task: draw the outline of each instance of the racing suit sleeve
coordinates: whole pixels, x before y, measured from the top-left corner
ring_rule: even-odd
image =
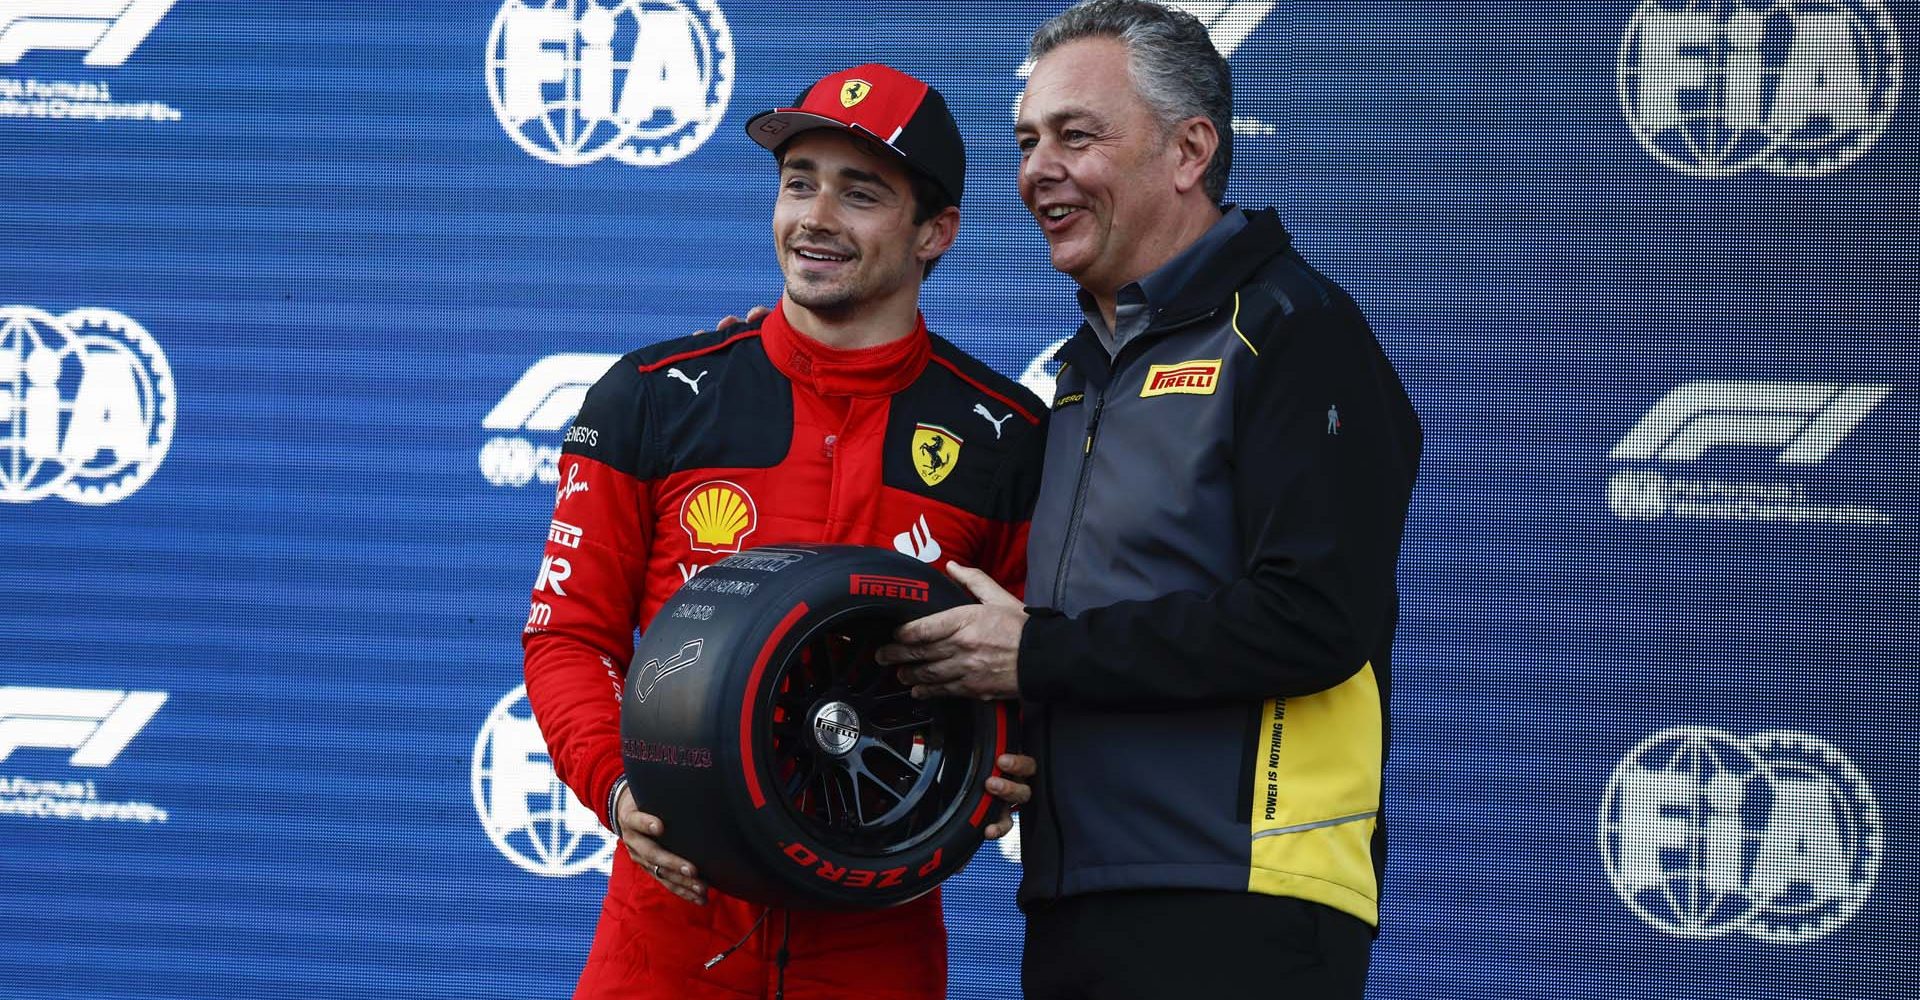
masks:
[[[640,477],[645,403],[636,366],[623,359],[589,391],[560,456],[556,504],[522,642],[527,695],[557,775],[589,809],[606,821],[608,795],[625,771],[620,744],[620,696],[640,611],[652,522],[649,483]]]
[[[1047,410],[1037,409],[1039,416],[1033,424],[1022,423],[1025,434],[1013,443],[1013,451],[1003,462],[997,474],[993,512],[979,556],[980,568],[1016,597],[1024,601],[1027,566],[1027,545],[1030,523],[1037,498],[1047,425]]]
[[[1179,592],[1150,600],[1119,602],[1069,617],[1046,609],[1030,609],[1019,652],[1019,683],[1023,699],[1125,709],[1291,697],[1330,689],[1358,672],[1380,649],[1396,615],[1395,565],[1420,450],[1420,428],[1400,383],[1353,301],[1341,293],[1324,306],[1266,323],[1251,382],[1236,402],[1233,455],[1233,523],[1244,559],[1242,573],[1214,593]]]

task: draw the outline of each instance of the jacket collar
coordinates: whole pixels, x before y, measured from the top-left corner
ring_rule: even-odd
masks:
[[[1291,239],[1274,209],[1245,210],[1246,224],[1195,269],[1194,273],[1170,303],[1166,304],[1150,327],[1134,339],[1150,337],[1164,329],[1185,325],[1219,309],[1227,299],[1269,260],[1290,250]],[[1092,327],[1085,322],[1054,357],[1063,363],[1077,366],[1083,374],[1104,387],[1106,379],[1103,374],[1112,364]]]
[[[923,314],[916,313],[915,326],[907,335],[877,346],[845,350],[824,345],[792,327],[784,313],[785,298],[762,321],[761,334],[766,353],[777,369],[789,379],[822,395],[883,396],[898,392],[916,380],[923,371],[932,352]]]
[[[1177,325],[1217,308],[1273,257],[1289,252],[1291,239],[1273,208],[1245,211],[1247,225],[1229,238],[1193,276],[1162,312],[1157,326]]]

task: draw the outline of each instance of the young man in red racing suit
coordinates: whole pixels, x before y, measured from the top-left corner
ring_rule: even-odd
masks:
[[[1024,581],[1028,521],[1037,488],[1045,409],[1033,395],[928,332],[917,307],[920,282],[957,232],[964,165],[960,133],[937,90],[885,66],[866,65],[829,76],[808,89],[796,107],[766,112],[748,122],[748,133],[779,156],[781,181],[772,226],[787,293],[764,319],[631,352],[592,388],[565,439],[555,511],[524,637],[527,692],[559,777],[585,802],[600,810],[622,842],[576,998],[935,998],[946,993],[946,935],[937,891],[896,909],[859,913],[770,911],[707,887],[692,866],[653,840],[672,819],[639,812],[622,776],[619,697],[635,634],[686,579],[726,555],[770,543],[851,543],[890,547],[929,562],[972,566],[1017,590]],[[1032,759],[1009,754],[987,789],[1012,804],[1025,800]],[[999,836],[1010,826],[1003,813],[986,832]]]

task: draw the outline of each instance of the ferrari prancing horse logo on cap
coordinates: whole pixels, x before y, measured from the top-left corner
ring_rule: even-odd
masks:
[[[936,486],[950,474],[956,464],[963,442],[961,438],[945,428],[937,425],[922,423],[916,425],[912,439],[912,461],[915,471],[928,486]]]
[[[859,79],[850,79],[843,84],[840,93],[840,100],[844,108],[851,108],[862,102],[872,89],[872,85],[867,81]]]

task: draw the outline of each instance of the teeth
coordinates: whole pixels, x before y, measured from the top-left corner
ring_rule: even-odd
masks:
[[[1050,219],[1060,219],[1078,210],[1075,206],[1056,206],[1046,210],[1046,216]]]
[[[851,259],[849,257],[824,254],[819,252],[806,250],[799,250],[798,253],[805,258],[822,261],[841,262]]]

